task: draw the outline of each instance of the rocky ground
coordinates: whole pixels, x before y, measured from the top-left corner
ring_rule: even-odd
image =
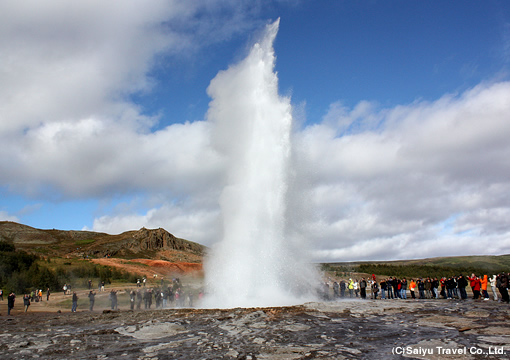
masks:
[[[431,359],[505,359],[510,357],[510,306],[492,301],[418,300],[350,300],[322,303],[310,303],[294,307],[221,309],[177,309],[132,311],[128,310],[88,312],[16,312],[14,316],[5,316],[3,301],[0,319],[0,354],[2,359],[250,359],[397,359],[404,358]]]

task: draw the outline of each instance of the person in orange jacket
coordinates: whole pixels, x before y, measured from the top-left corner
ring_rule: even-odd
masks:
[[[484,300],[489,300],[489,296],[487,291],[488,279],[488,275],[484,275],[480,280],[482,293],[484,298]]]
[[[417,285],[415,281],[413,280],[415,279],[411,279],[409,287],[412,299],[413,299],[417,298],[415,296],[415,290]]]

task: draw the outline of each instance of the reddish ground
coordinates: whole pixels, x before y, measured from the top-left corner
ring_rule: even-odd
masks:
[[[203,272],[202,263],[172,262],[161,260],[139,259],[128,260],[115,258],[102,258],[100,259],[94,259],[91,261],[97,264],[119,268],[119,269],[130,272],[137,273],[148,278],[155,275],[162,276],[167,276],[172,274],[187,275],[201,275]]]

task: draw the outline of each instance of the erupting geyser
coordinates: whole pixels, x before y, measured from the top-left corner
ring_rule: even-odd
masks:
[[[290,99],[278,96],[278,80],[274,70],[275,57],[273,47],[279,24],[278,19],[275,23],[268,25],[262,39],[252,47],[248,56],[241,62],[218,74],[211,82],[208,92],[212,99],[207,119],[213,124],[212,141],[217,150],[224,156],[228,165],[226,184],[220,199],[223,222],[223,239],[212,250],[205,264],[206,296],[202,305],[206,307],[238,307],[290,305],[313,299],[313,284],[317,282],[314,269],[301,253],[299,247],[286,233],[288,183],[291,149],[291,133],[292,119]]]

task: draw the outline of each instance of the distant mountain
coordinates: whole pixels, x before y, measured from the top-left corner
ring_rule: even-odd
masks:
[[[431,266],[449,268],[453,269],[460,268],[470,268],[483,269],[489,272],[494,272],[503,269],[510,269],[510,254],[505,254],[503,255],[485,255],[463,256],[442,257],[407,260],[383,261],[364,261],[327,263],[333,267],[338,267],[349,268],[365,264],[396,266]]]
[[[96,258],[108,256],[130,259],[135,258],[161,259],[171,261],[201,262],[206,251],[206,247],[197,243],[182,239],[176,237],[164,229],[148,229],[144,228],[134,231],[129,231],[116,235],[87,231],[66,231],[53,229],[49,230],[36,229],[25,225],[3,220],[0,224],[0,241],[6,241],[15,245],[16,249],[24,250],[28,252],[51,257],[91,257]]]

